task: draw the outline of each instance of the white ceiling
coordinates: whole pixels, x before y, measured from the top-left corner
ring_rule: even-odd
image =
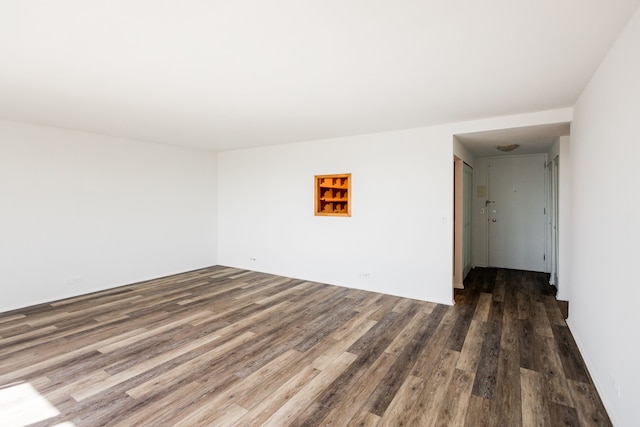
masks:
[[[269,1],[139,0],[1,0],[0,5],[0,118],[35,123],[150,141],[209,148],[215,150],[308,140],[405,128],[567,107],[571,106],[637,6],[640,0],[394,0],[273,0]]]
[[[548,153],[553,144],[557,141],[560,136],[565,136],[570,134],[570,123],[555,123],[546,125],[532,126],[462,134],[454,135],[471,153],[475,157],[484,157],[510,155],[522,155]],[[517,144],[520,146],[510,152],[503,152],[496,149],[499,145]]]

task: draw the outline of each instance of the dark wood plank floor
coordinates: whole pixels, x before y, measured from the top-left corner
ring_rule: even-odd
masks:
[[[543,274],[497,269],[474,269],[465,282],[465,290],[457,291],[455,307],[222,267],[211,268],[0,314],[0,425],[51,426],[145,425],[296,426],[465,426],[604,426],[611,425]]]

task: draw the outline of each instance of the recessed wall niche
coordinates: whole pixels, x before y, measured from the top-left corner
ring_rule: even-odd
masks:
[[[316,175],[314,179],[315,190],[314,199],[314,212],[316,216],[351,216],[351,174],[334,174],[332,175]]]

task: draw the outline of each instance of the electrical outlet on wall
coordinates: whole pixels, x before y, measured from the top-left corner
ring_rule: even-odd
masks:
[[[249,261],[254,262],[256,261],[256,258],[255,257],[251,257],[250,256]]]

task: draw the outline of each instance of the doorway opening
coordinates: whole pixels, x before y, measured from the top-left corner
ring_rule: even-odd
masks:
[[[558,165],[545,168],[546,163],[555,159],[562,150],[563,156],[567,157],[570,128],[568,122],[458,134],[453,135],[454,145],[454,178],[462,180],[461,168],[465,161],[473,166],[471,194],[471,268],[493,266],[534,271],[541,271],[550,275],[549,282],[553,284],[560,280],[561,226],[566,217],[558,216],[559,206],[568,201],[557,190],[550,187],[560,181]],[[540,172],[535,174],[540,186],[535,189],[536,206],[529,205],[530,197],[515,198],[516,210],[515,220],[499,217],[504,213],[505,203],[510,204],[513,200],[494,200],[500,185],[518,196],[528,192],[525,187],[508,189],[510,178],[505,178],[501,185],[498,171],[489,167],[489,163],[495,159],[537,156],[541,157]],[[462,286],[455,270],[460,271],[462,256],[458,249],[464,247],[460,243],[461,237],[455,233],[461,229],[464,204],[460,202],[462,193],[454,191],[454,285]],[[509,228],[521,218],[535,214],[536,220],[533,227],[537,229],[535,245],[521,230],[515,233]],[[502,152],[497,146],[517,146],[512,152]],[[520,262],[522,259],[535,259],[528,252],[536,252],[535,263]],[[509,161],[497,159],[497,163],[505,162],[507,168],[513,168]],[[501,239],[513,239],[500,248]],[[489,230],[502,224],[506,230]],[[520,166],[515,165],[516,176],[521,172]],[[459,190],[462,185],[454,180],[454,186]],[[528,228],[531,224],[525,224],[519,228]],[[518,259],[517,263],[508,258]],[[498,262],[500,258],[508,260]],[[503,205],[498,207],[497,201]]]

